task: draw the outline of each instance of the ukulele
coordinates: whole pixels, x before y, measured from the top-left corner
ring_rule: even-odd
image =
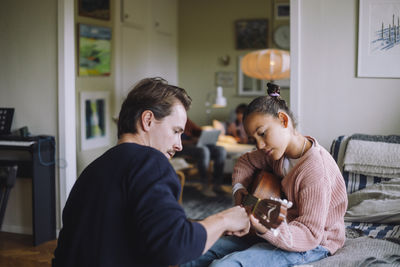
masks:
[[[251,209],[250,213],[254,215],[258,219],[260,223],[268,229],[274,230],[286,219],[287,209],[291,207],[293,203],[281,199],[280,179],[271,173],[264,171],[260,171],[256,176],[251,187],[251,191],[246,195],[242,201],[242,205]]]

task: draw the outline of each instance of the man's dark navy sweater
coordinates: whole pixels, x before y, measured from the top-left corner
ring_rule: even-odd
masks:
[[[203,226],[195,222],[188,221],[183,209],[177,202],[180,190],[179,181],[174,170],[165,156],[160,152],[152,148],[132,143],[124,143],[111,148],[87,167],[80,176],[73,187],[63,211],[63,227],[60,233],[54,261],[56,267],[67,266],[73,267],[86,266],[165,266],[182,263],[196,258],[202,254],[206,240],[206,232]]]

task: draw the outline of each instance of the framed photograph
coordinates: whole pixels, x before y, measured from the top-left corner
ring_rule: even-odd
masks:
[[[243,56],[239,56],[238,59],[238,95],[241,96],[258,96],[265,95],[266,93],[266,82],[258,79],[252,78],[243,73],[241,69],[241,63]]]
[[[247,20],[238,20],[235,22],[236,40],[236,49],[262,49],[268,47],[268,19],[249,19]]]
[[[357,73],[358,77],[369,77],[400,78],[400,62],[399,58],[400,50],[400,2],[389,0],[360,0],[359,5],[358,51],[358,60]]]
[[[109,20],[110,18],[110,0],[95,0],[97,1],[89,0],[79,0],[79,16],[91,17],[93,18],[105,20]]]
[[[215,73],[215,84],[216,86],[229,87],[234,87],[235,83],[235,74],[234,72],[220,71]]]
[[[275,5],[274,18],[277,20],[288,20],[290,17],[290,4],[288,3],[275,3]]]
[[[81,150],[83,151],[95,148],[100,147],[108,146],[110,144],[109,139],[109,123],[107,118],[108,114],[109,92],[103,91],[84,91],[80,93],[81,133]]]
[[[78,44],[79,49],[78,52],[79,56],[78,75],[81,76],[109,76],[111,72],[111,28],[84,24],[79,24],[79,46]]]

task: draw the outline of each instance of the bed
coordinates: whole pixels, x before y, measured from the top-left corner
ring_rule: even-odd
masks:
[[[346,240],[344,246],[333,255],[325,259],[302,266],[338,266],[342,267],[365,266],[400,266],[400,136],[392,135],[387,136],[375,135],[356,134],[349,136],[340,136],[333,141],[330,151],[333,157],[337,162],[345,180],[349,201],[348,209],[345,216],[346,234]]]

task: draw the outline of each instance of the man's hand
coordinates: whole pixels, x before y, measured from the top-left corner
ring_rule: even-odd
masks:
[[[242,236],[248,233],[250,228],[250,221],[247,213],[244,207],[238,206],[234,206],[234,207],[224,210],[216,214],[210,216],[199,222],[201,224],[205,227],[207,234],[207,238],[205,247],[203,253],[205,253],[215,242],[222,234],[233,234],[238,236]]]
[[[250,223],[247,212],[246,211],[244,207],[239,206],[235,206],[233,207],[228,209],[221,212],[221,214],[224,218],[225,228],[226,226],[226,232],[227,232],[240,236],[247,234],[250,228]]]
[[[233,227],[228,227],[226,231],[225,232],[226,235],[235,235],[240,237],[245,235],[249,233],[250,227],[250,223],[249,219],[248,214],[245,208],[240,206],[233,206],[235,207],[222,211],[222,215],[229,220],[229,222],[234,224]],[[244,227],[240,227],[241,224]]]

